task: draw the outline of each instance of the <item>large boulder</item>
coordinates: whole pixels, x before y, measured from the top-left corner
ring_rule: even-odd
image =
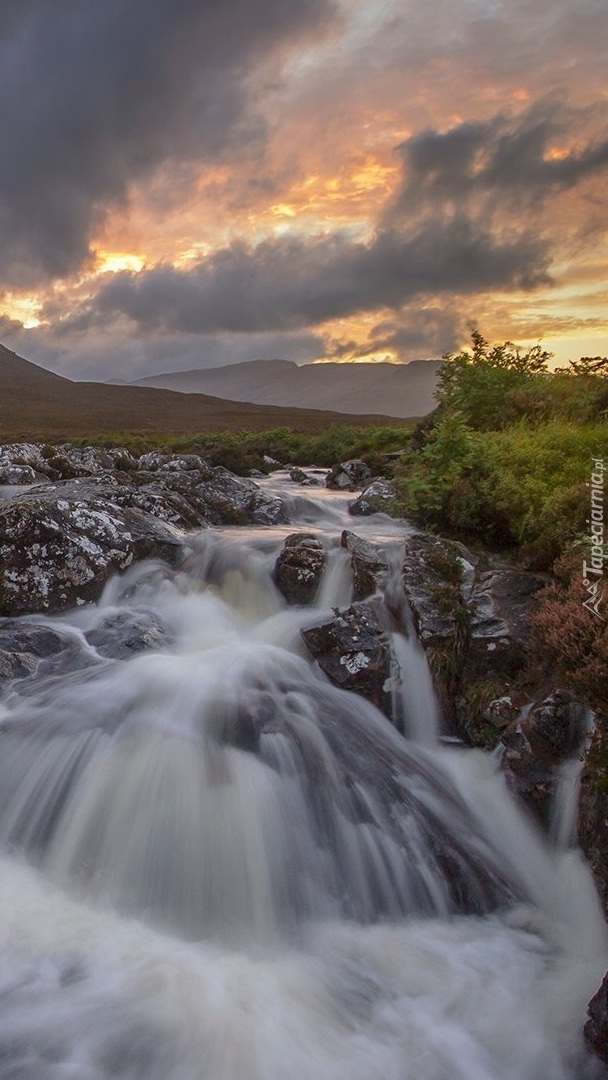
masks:
[[[380,512],[387,512],[395,500],[396,496],[395,486],[391,481],[384,478],[376,478],[364,488],[360,496],[349,505],[349,513],[354,516],[367,516]]]
[[[359,459],[352,459],[347,461],[334,465],[326,477],[326,487],[330,489],[355,492],[360,491],[372,477],[372,472],[365,462]]]
[[[276,561],[273,574],[273,579],[277,587],[289,604],[308,605],[312,602],[318,590],[326,563],[326,554],[324,546],[312,533],[297,533],[287,537]]]
[[[136,560],[157,557],[173,562],[179,559],[182,549],[182,534],[138,508],[116,505],[115,496],[120,486],[113,477],[103,477],[66,481],[34,488],[18,497],[0,505],[0,603],[3,614],[14,615],[40,611],[58,611],[98,599],[108,578]]]
[[[355,603],[348,608],[340,611],[330,620],[302,631],[302,636],[308,648],[322,670],[334,685],[342,689],[356,692],[366,698],[379,708],[387,712],[390,708],[391,660],[384,608],[380,600],[373,599],[365,602]]]
[[[362,600],[376,592],[385,580],[389,569],[389,565],[386,557],[376,545],[360,537],[348,530],[343,530],[341,537],[341,546],[349,552],[353,577],[354,595],[354,600]]]

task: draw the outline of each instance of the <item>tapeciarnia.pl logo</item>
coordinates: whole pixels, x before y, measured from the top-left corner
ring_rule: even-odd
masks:
[[[593,469],[588,486],[590,490],[590,517],[586,520],[590,527],[590,561],[584,560],[582,569],[583,583],[588,594],[587,598],[583,602],[584,607],[599,618],[604,618],[600,608],[603,598],[605,585],[604,580],[604,561],[607,557],[605,550],[604,497],[604,478],[605,466],[602,458],[593,459]]]

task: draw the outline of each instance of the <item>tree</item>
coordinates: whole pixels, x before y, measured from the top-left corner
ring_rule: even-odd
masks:
[[[547,365],[552,356],[539,345],[523,350],[509,341],[490,345],[477,328],[471,331],[471,347],[460,352],[445,354],[438,380],[437,400],[441,411],[458,410],[470,426],[477,430],[500,429],[509,418],[506,406],[509,397],[533,380],[549,375]]]

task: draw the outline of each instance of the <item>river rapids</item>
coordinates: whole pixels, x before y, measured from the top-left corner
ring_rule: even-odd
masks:
[[[572,828],[557,820],[549,844],[509,797],[493,756],[446,741],[423,654],[414,638],[394,634],[393,649],[402,677],[393,702],[403,734],[366,700],[331,686],[307,653],[300,633],[350,602],[353,585],[339,533],[353,526],[346,495],[296,487],[280,472],[262,483],[285,500],[291,526],[211,529],[189,537],[190,551],[179,571],[154,563],[141,564],[108,584],[100,603],[56,617],[28,616],[24,622],[51,626],[65,638],[66,650],[8,688],[0,702],[0,1080],[593,1080],[598,1074],[580,1039],[586,1006],[607,968],[606,929],[588,871],[571,843]],[[272,566],[286,534],[303,529],[314,532],[327,548],[327,567],[314,606],[289,609],[271,581]],[[149,617],[160,631],[154,648],[125,660],[108,658],[103,635],[119,619]],[[397,564],[405,526],[376,514],[355,524],[357,534],[377,541]]]

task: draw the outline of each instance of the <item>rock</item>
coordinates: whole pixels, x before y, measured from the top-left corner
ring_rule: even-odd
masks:
[[[370,468],[361,459],[352,459],[333,466],[327,475],[325,483],[327,488],[336,490],[351,491],[360,491],[371,478],[372,474]]]
[[[582,775],[579,802],[578,833],[581,847],[590,865],[606,916],[608,917],[608,785],[606,749],[606,716],[597,718],[596,729],[588,751]]]
[[[481,675],[485,678],[493,676],[509,679],[515,678],[523,668],[530,653],[531,627],[529,616],[536,595],[547,583],[547,576],[500,566],[477,574],[472,588],[465,602],[471,614],[470,637],[463,677],[465,681],[475,680]]]
[[[276,561],[273,576],[276,585],[289,604],[307,605],[312,603],[320,584],[326,561],[325,547],[313,534],[297,533],[287,537]]]
[[[461,544],[425,534],[413,534],[407,538],[403,574],[404,589],[420,639],[427,652],[447,720],[458,734],[470,742],[484,746],[492,745],[492,724],[487,723],[484,715],[491,701],[509,695],[515,682],[522,677],[533,651],[530,615],[537,592],[546,584],[546,576],[517,570],[504,565],[489,567]]]
[[[95,647],[98,653],[105,658],[122,660],[150,649],[159,649],[166,640],[166,630],[157,615],[152,612],[117,611],[104,616],[95,628],[87,632],[85,636],[88,642]]]
[[[375,593],[383,582],[388,572],[389,566],[386,558],[377,546],[357,536],[349,530],[343,530],[341,537],[341,546],[347,549],[350,555],[353,578],[355,600],[361,600]]]
[[[396,497],[395,487],[391,481],[383,478],[376,478],[372,483],[365,487],[358,499],[349,505],[349,513],[354,516],[367,516],[379,512],[386,512]]]
[[[45,448],[42,444],[20,443],[7,443],[0,446],[0,467],[4,468],[8,466],[29,466],[36,474],[46,474],[48,469],[47,458],[45,454]],[[48,451],[52,454],[52,447]]]
[[[211,475],[205,484],[200,496],[206,512],[206,520],[213,524],[247,524],[270,525],[286,523],[285,511],[281,500],[265,493],[250,479],[238,477],[222,467],[218,466],[211,470]]]
[[[590,1050],[608,1066],[608,972],[599,989],[590,1002],[588,1009],[588,1019],[584,1028],[585,1041]]]
[[[35,672],[39,666],[41,659],[49,657],[63,650],[65,645],[62,635],[51,627],[28,623],[25,619],[14,620],[9,618],[0,618],[0,682],[29,676]]]
[[[77,477],[94,476],[110,472],[131,472],[137,468],[137,461],[126,448],[80,447],[69,444],[62,444],[56,447],[56,452],[46,460],[48,468],[53,470],[53,477],[64,479],[72,479]]]
[[[210,475],[213,469],[198,455],[187,455],[165,454],[158,452],[151,452],[140,456],[137,465],[138,469],[151,472],[160,471],[179,472],[190,471],[205,472]]]
[[[262,459],[265,466],[270,470],[274,470],[279,469],[282,467],[279,461],[273,457],[265,454]]]
[[[585,735],[586,708],[569,693],[557,691],[541,702],[533,706],[525,717],[514,722],[503,732],[500,742],[502,749],[502,766],[508,786],[524,801],[543,825],[548,826],[551,803],[557,778],[558,767],[579,752]]]
[[[388,688],[391,677],[391,664],[388,635],[385,629],[383,605],[378,599],[354,604],[342,610],[327,622],[306,629],[301,632],[305,643],[323,671],[334,685],[342,689],[356,692],[366,698],[379,708],[385,710],[390,710],[390,696]]]
[[[98,599],[108,578],[137,560],[158,556],[174,563],[181,555],[182,537],[176,530],[134,507],[119,507],[114,500],[119,485],[110,477],[95,478],[60,482],[35,488],[0,506],[0,564],[2,568],[2,607],[5,614],[13,615],[39,611],[57,611]]]
[[[28,465],[6,465],[0,467],[0,485],[12,486],[33,484],[40,481],[41,475]]]
[[[466,550],[460,545],[426,534],[411,534],[405,540],[405,556],[403,566],[403,584],[419,639],[425,648],[435,646],[453,638],[456,634],[464,606],[461,590],[465,576],[462,553]]]
[[[289,468],[289,474],[291,479],[302,486],[315,487],[320,486],[320,482],[316,479],[310,476],[300,468],[296,467]]]

